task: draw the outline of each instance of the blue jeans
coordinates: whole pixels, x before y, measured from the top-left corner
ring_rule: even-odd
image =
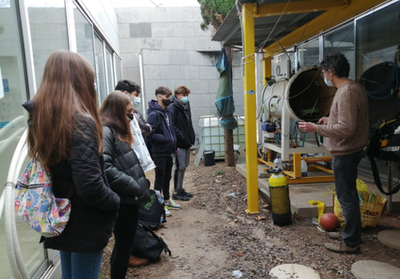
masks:
[[[345,220],[345,225],[342,237],[342,240],[350,247],[357,247],[361,242],[361,218],[358,194],[356,184],[357,176],[358,172],[357,167],[363,155],[363,151],[359,151],[351,154],[345,155],[333,156],[332,165],[332,169],[334,173],[335,185],[337,197],[342,208],[343,215]]]
[[[63,251],[60,251],[61,263],[62,275],[62,279],[98,279],[101,265],[103,250],[93,253],[79,253]]]

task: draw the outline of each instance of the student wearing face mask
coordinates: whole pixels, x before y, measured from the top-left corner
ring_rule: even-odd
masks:
[[[115,90],[117,90],[121,91],[126,94],[131,96],[133,103],[133,105],[134,109],[132,114],[128,115],[128,117],[135,117],[139,125],[142,132],[143,137],[145,137],[149,135],[151,131],[151,127],[145,120],[142,115],[138,110],[139,107],[141,103],[141,98],[139,97],[141,92],[140,86],[136,83],[132,81],[128,80],[124,79],[126,80],[120,80],[117,84],[115,88]]]
[[[186,192],[183,186],[184,175],[187,167],[189,166],[190,160],[190,148],[195,142],[195,134],[192,123],[191,112],[189,100],[190,89],[185,86],[181,85],[176,87],[175,94],[171,99],[173,103],[169,108],[171,111],[172,117],[172,121],[174,125],[177,139],[177,151],[174,162],[173,178],[174,180],[174,190],[173,199],[178,200],[187,201],[194,196],[193,194]]]
[[[120,197],[120,204],[118,212],[118,217],[114,229],[114,238],[115,242],[110,261],[111,267],[111,279],[124,279],[129,265],[136,266],[144,265],[150,262],[146,259],[136,258],[131,258],[138,221],[138,210],[140,205],[147,203],[150,199],[150,194],[148,190],[150,183],[145,176],[143,169],[135,152],[132,148],[132,144],[134,140],[133,136],[130,130],[129,120],[127,116],[131,113],[133,108],[131,98],[119,91],[114,91],[107,95],[100,110],[101,120],[103,126],[104,166],[108,181],[112,190]]]
[[[146,139],[151,156],[156,166],[155,171],[155,178],[154,189],[159,190],[162,194],[165,202],[166,214],[167,216],[171,215],[170,209],[179,209],[182,207],[173,201],[170,196],[170,191],[169,187],[170,183],[173,164],[173,156],[176,152],[176,138],[174,126],[172,122],[171,112],[167,107],[173,102],[169,99],[172,95],[171,90],[164,86],[160,86],[155,91],[156,99],[148,102],[149,107],[147,114],[148,115],[147,120],[151,126],[152,130]]]

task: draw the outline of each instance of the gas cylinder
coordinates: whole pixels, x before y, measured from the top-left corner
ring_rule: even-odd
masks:
[[[273,168],[267,172],[273,173],[269,179],[269,186],[272,214],[273,224],[280,226],[291,225],[291,209],[289,193],[289,189],[286,178],[283,174],[280,169]]]

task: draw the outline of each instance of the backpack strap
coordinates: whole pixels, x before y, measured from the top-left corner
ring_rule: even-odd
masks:
[[[143,229],[148,232],[154,237],[160,240],[163,244],[163,248],[164,252],[169,254],[169,256],[171,256],[171,252],[167,245],[163,240],[163,239],[155,234],[152,229],[151,229],[147,226],[141,222],[139,221],[138,220],[138,225],[142,226]]]
[[[370,156],[369,156],[373,173],[374,179],[377,186],[381,193],[382,193],[389,196],[390,195],[396,194],[400,189],[400,183],[399,183],[392,188],[390,192],[386,192],[383,190],[380,178],[379,173],[374,157]]]

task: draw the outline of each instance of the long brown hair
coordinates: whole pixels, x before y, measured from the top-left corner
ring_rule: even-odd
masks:
[[[94,85],[95,76],[92,68],[88,61],[82,56],[76,53],[64,50],[60,50],[52,54],[47,61],[45,67],[42,82],[33,100],[35,101],[34,110],[31,116],[32,122],[28,132],[29,155],[38,157],[43,165],[50,166],[60,161],[70,157],[74,131],[77,127],[78,122],[93,120],[96,128],[92,131],[97,141],[99,149],[99,154],[103,154],[102,129],[98,112],[97,94]]]
[[[126,142],[131,145],[133,142],[133,138],[132,134],[130,130],[129,120],[126,114],[126,106],[132,101],[131,97],[125,94],[120,91],[112,91],[104,100],[100,110],[101,121],[103,125],[111,126],[116,131],[118,138],[122,141]]]

